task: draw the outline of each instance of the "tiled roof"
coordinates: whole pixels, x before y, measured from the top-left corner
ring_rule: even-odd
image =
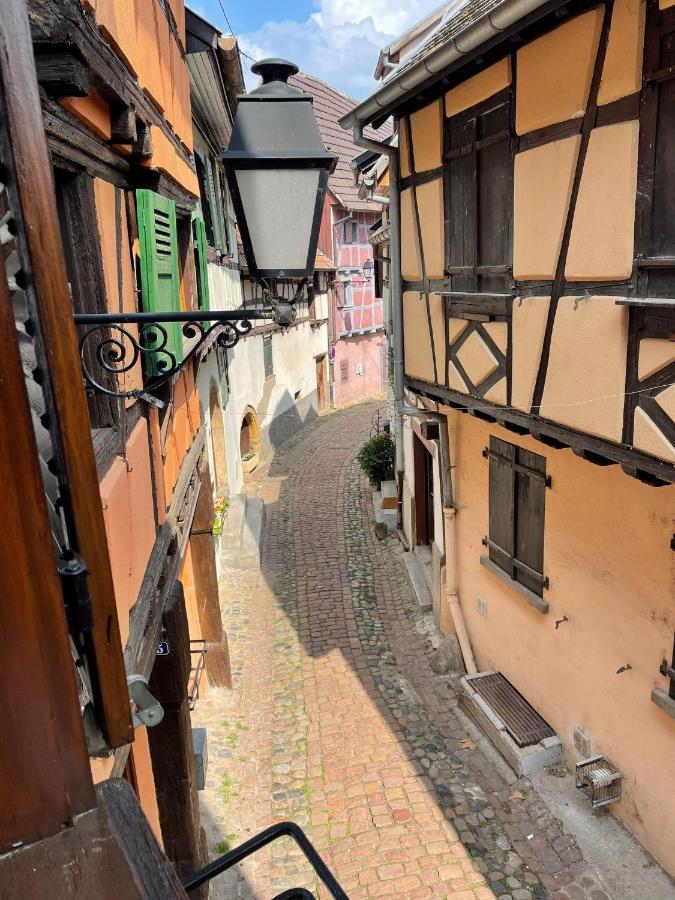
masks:
[[[320,249],[317,249],[314,270],[317,271],[335,271],[337,267],[328,256],[323,253]]]
[[[380,205],[358,198],[358,186],[354,181],[354,175],[350,167],[350,161],[363,152],[363,148],[356,146],[352,141],[349,132],[342,129],[337,120],[354,108],[358,101],[314,77],[303,72],[289,78],[289,83],[299,89],[311,94],[314,98],[314,109],[320,131],[327,148],[338,154],[339,158],[334,172],[329,179],[329,187],[347,210],[381,210]],[[364,129],[364,136],[379,141],[386,141],[392,134],[391,122],[386,122],[377,131],[369,127]]]
[[[502,0],[455,0],[446,9],[438,27],[432,31],[429,35],[390,72],[384,80],[385,85],[408,71],[417,63],[428,56],[435,50],[451,42],[484,16],[492,12],[504,1]]]

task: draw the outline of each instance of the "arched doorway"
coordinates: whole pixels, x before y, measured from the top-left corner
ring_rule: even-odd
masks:
[[[260,438],[260,429],[257,416],[254,409],[249,406],[245,410],[240,429],[240,452],[242,464],[242,469],[244,473],[251,472],[259,464]]]
[[[215,490],[227,493],[229,489],[229,480],[228,475],[223,416],[220,404],[218,386],[212,382],[210,392],[210,436],[213,465],[213,475],[215,479]]]

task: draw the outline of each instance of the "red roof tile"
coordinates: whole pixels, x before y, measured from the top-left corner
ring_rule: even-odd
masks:
[[[327,148],[338,154],[339,158],[334,172],[329,179],[329,187],[347,210],[381,210],[379,205],[359,198],[350,161],[362,153],[363,149],[353,143],[349,132],[339,126],[338,119],[353,109],[357,104],[356,100],[334,88],[314,76],[304,73],[299,73],[288,80],[292,85],[311,94],[314,98],[314,109],[319,129]],[[386,141],[392,134],[392,126],[388,120],[377,131],[370,127],[364,128],[364,136],[379,141]]]

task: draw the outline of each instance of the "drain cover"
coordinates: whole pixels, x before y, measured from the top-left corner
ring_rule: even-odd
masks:
[[[551,727],[501,673],[490,673],[470,679],[472,689],[485,700],[494,712],[504,723],[508,732],[519,747],[530,746],[547,737],[552,737],[556,734]]]

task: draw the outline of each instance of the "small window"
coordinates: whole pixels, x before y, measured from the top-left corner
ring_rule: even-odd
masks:
[[[508,443],[495,437],[490,437],[490,447],[483,452],[489,459],[489,536],[483,541],[489,548],[489,561],[503,571],[512,580],[539,597],[543,597],[543,588],[548,584],[543,572],[545,491],[548,483],[545,457]]]
[[[274,373],[273,362],[272,335],[263,336],[264,374],[266,379],[271,378]]]
[[[345,383],[349,381],[349,360],[342,360],[340,363],[340,368],[341,382]]]

